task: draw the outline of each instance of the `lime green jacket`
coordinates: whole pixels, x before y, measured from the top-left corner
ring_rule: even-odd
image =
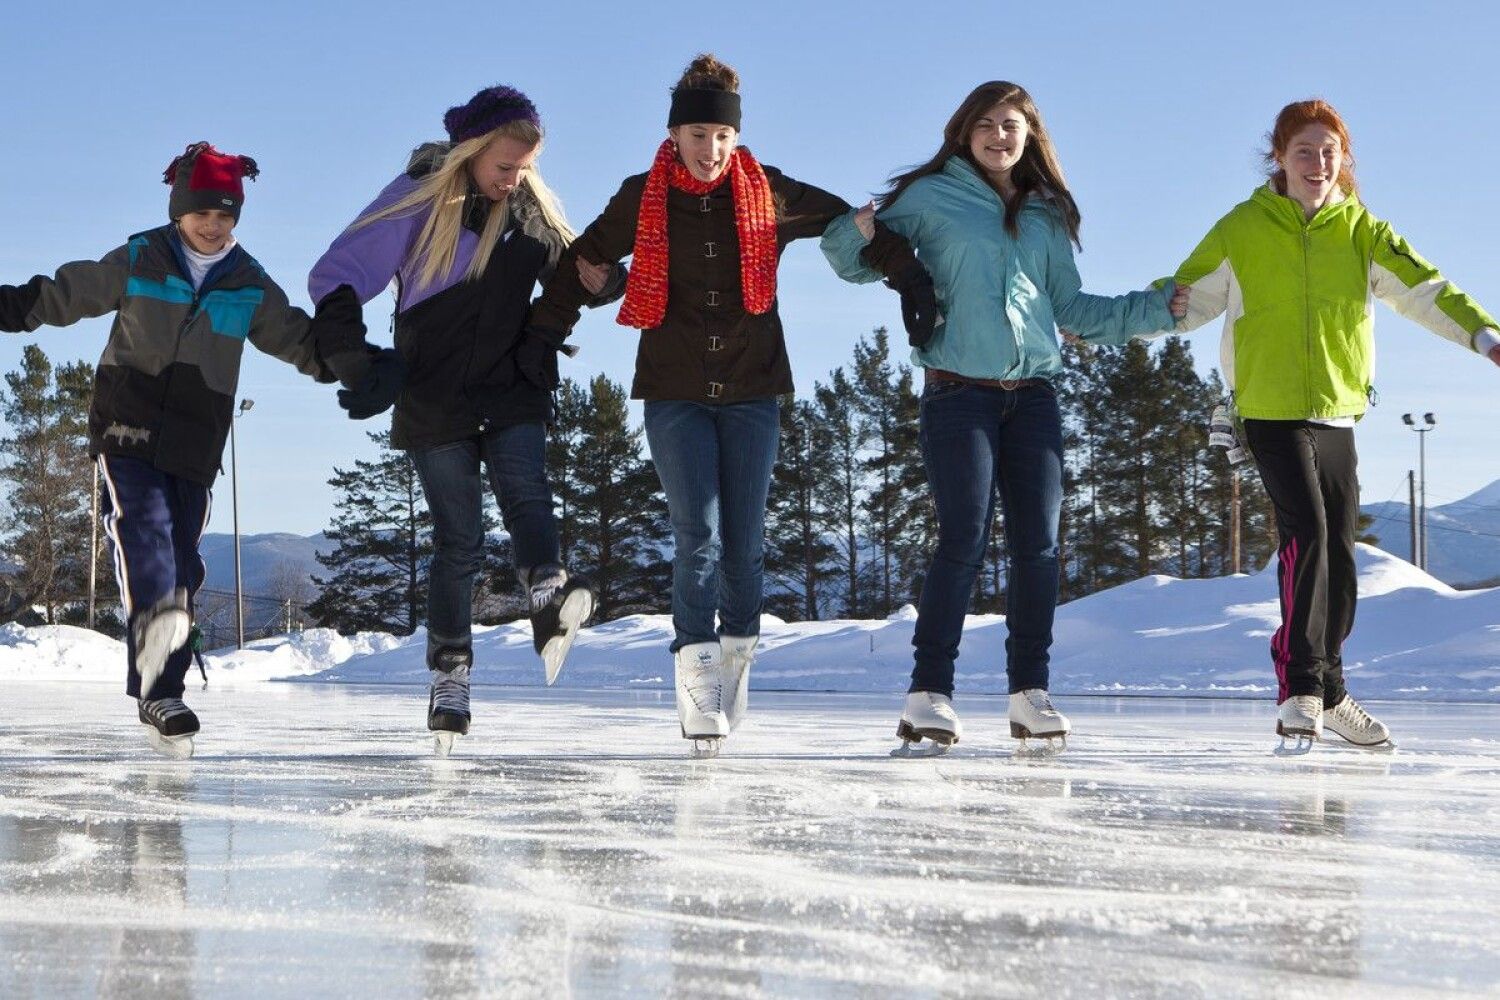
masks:
[[[1477,350],[1476,338],[1483,330],[1498,328],[1495,319],[1414,251],[1407,242],[1351,195],[1324,207],[1308,220],[1298,202],[1279,194],[1268,183],[1220,219],[1175,274],[1175,281],[1190,288],[1189,310],[1176,329],[1189,331],[1225,314],[1220,364],[1242,418],[1286,420],[1358,417],[1364,414],[1373,384],[1375,361],[1372,300],[1378,297],[1407,318],[1468,349]]]

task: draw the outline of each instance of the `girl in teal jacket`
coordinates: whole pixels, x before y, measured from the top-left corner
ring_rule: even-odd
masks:
[[[1500,364],[1500,339],[1495,318],[1445,278],[1386,223],[1368,212],[1357,196],[1349,131],[1335,109],[1319,99],[1288,104],[1278,115],[1266,160],[1272,171],[1267,184],[1221,219],[1177,271],[1175,282],[1189,289],[1190,303],[1182,328],[1189,330],[1225,314],[1221,361],[1253,457],[1274,507],[1279,538],[1278,569],[1281,622],[1270,646],[1278,681],[1278,734],[1297,738],[1295,750],[1305,750],[1327,730],[1358,746],[1391,747],[1389,729],[1347,693],[1341,651],[1353,625],[1357,591],[1355,544],[1360,510],[1353,425],[1365,410],[1374,372],[1373,297],[1441,336]]]
[[[998,80],[976,87],[947,122],[942,147],[928,163],[896,178],[873,217],[909,240],[933,278],[939,315],[930,333],[909,320],[914,363],[925,370],[920,438],[940,525],[937,548],[922,590],[914,639],[915,666],[898,733],[908,745],[927,737],[942,747],[957,741],[962,730],[952,704],[954,665],[973,588],[987,544],[996,490],[1004,507],[1008,559],[1007,656],[1012,737],[1065,737],[1071,725],[1050,703],[1048,665],[1058,585],[1058,534],[1062,476],[1061,419],[1051,379],[1061,372],[1058,325],[1093,343],[1119,344],[1136,335],[1167,330],[1186,309],[1185,297],[1159,289],[1112,297],[1084,294],[1073,256],[1081,219],[1039,114],[1024,88]],[[859,260],[874,222],[869,209],[838,219],[823,236],[823,252],[844,279],[864,283],[880,277]],[[903,288],[905,308],[912,289]]]

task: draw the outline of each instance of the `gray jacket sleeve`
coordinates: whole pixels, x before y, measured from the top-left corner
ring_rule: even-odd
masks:
[[[302,309],[291,306],[283,290],[267,278],[264,299],[256,314],[248,335],[249,340],[258,349],[293,365],[301,372],[323,382],[333,381],[332,375],[320,361],[315,346],[310,317]]]
[[[86,318],[102,316],[118,309],[125,293],[129,267],[128,249],[123,246],[112,251],[99,261],[81,261],[64,264],[51,279],[39,274],[23,286],[5,288],[6,314],[14,313],[19,322],[5,325],[14,332],[30,332],[44,325],[67,326]]]

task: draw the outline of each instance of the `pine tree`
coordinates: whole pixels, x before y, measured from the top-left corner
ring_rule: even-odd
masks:
[[[4,550],[20,567],[9,604],[12,613],[40,604],[47,624],[59,622],[65,605],[85,599],[89,560],[90,502],[93,467],[88,455],[87,412],[92,385],[92,367],[81,361],[55,369],[40,347],[26,345],[20,370],[5,374],[8,391],[0,393],[0,409],[13,435],[0,441],[0,455],[6,459],[0,477],[7,485],[7,510],[3,522]]]
[[[816,409],[810,404],[787,395],[781,400],[779,458],[773,472],[766,519],[765,571],[773,586],[767,588],[766,609],[789,620],[815,620],[820,617],[826,580],[836,572],[836,550],[822,531],[814,492],[823,472],[823,462],[815,441]]]
[[[336,469],[328,483],[340,491],[331,525],[325,534],[337,546],[331,553],[317,555],[318,562],[332,572],[328,577],[313,576],[320,593],[306,608],[316,624],[346,632],[369,630],[411,634],[421,621],[426,601],[426,568],[432,553],[431,522],[413,462],[405,452],[391,449],[389,432],[368,434],[381,450],[375,461],[356,460],[352,469]]]
[[[654,468],[642,455],[642,431],[629,425],[626,389],[601,374],[590,382],[587,404],[563,436],[576,432],[576,449],[572,452],[570,473],[575,492],[576,535],[572,547],[575,567],[589,573],[599,592],[598,614],[603,620],[629,613],[665,610],[669,602],[671,568],[664,555],[668,548],[668,524],[665,503]]]
[[[861,455],[864,439],[855,404],[855,390],[843,368],[832,371],[828,384],[815,383],[816,422],[814,429],[814,446],[823,459],[823,471],[814,488],[821,528],[833,539],[841,569],[844,601],[839,611],[842,617],[863,617],[867,603],[863,590],[865,567],[860,554],[863,546],[862,524],[859,515],[864,494]]]

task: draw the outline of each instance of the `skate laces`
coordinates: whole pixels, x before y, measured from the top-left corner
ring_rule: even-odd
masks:
[[[468,715],[470,702],[469,693],[470,667],[460,665],[447,672],[436,672],[432,684],[433,711],[453,714]]]
[[[150,715],[164,721],[181,714],[187,713],[189,710],[183,701],[179,698],[166,698],[142,702],[141,707]]]
[[[695,658],[684,667],[683,686],[696,707],[702,712],[709,714],[719,711],[722,685],[717,683],[719,671],[715,664]]]
[[[1027,689],[1023,694],[1030,706],[1039,713],[1045,715],[1057,715],[1056,711],[1050,700],[1048,691],[1044,689]]]
[[[1351,696],[1347,696],[1344,700],[1332,710],[1331,714],[1341,717],[1341,721],[1355,727],[1367,729],[1373,728],[1374,718]]]
[[[567,572],[559,567],[552,569],[546,569],[539,572],[537,578],[531,582],[529,589],[530,610],[534,613],[548,606],[567,581]]]

